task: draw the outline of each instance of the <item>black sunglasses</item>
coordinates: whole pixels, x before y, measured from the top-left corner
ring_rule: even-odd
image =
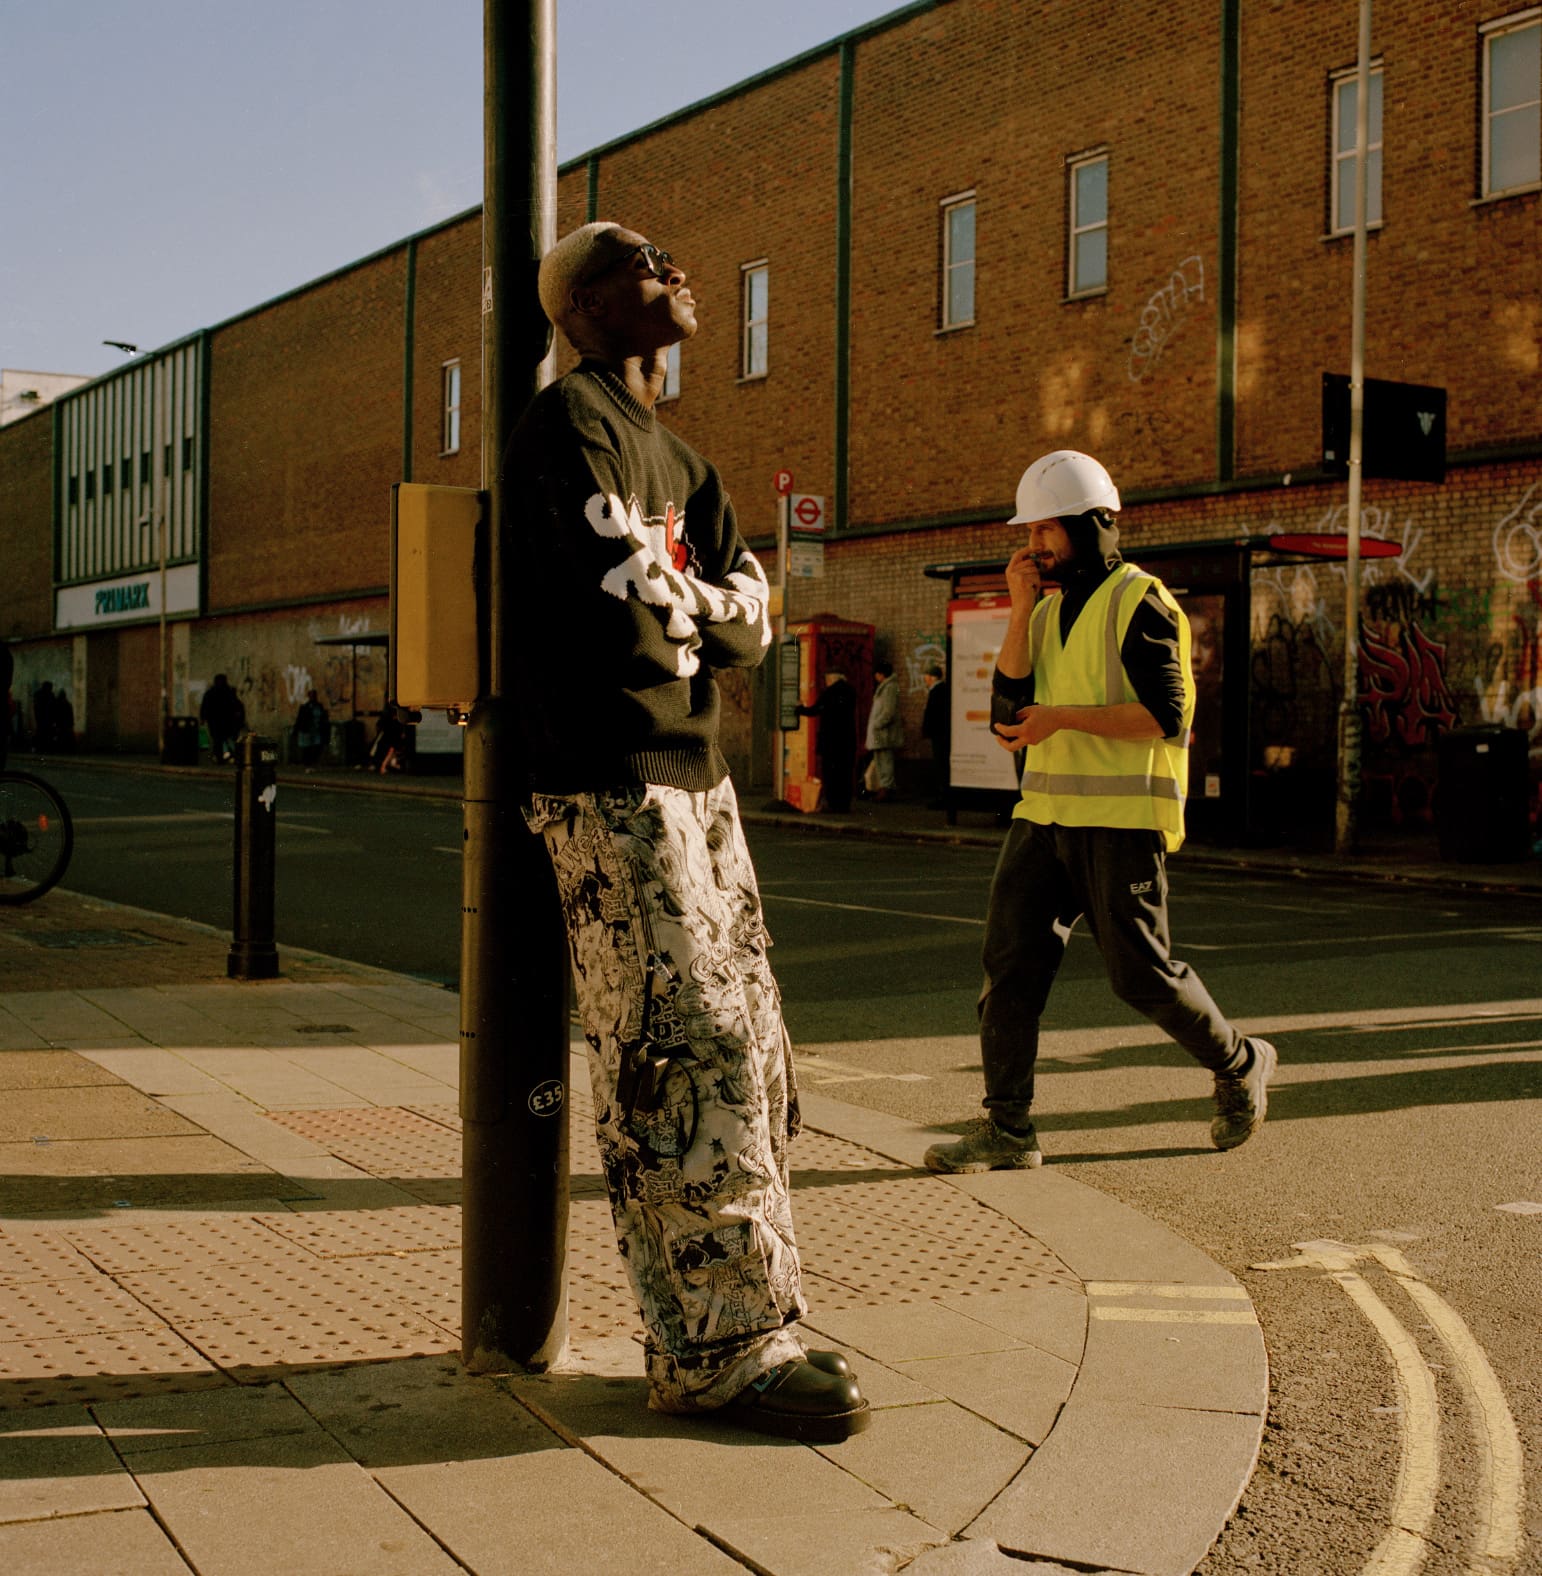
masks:
[[[581,287],[593,285],[617,268],[630,263],[633,257],[641,255],[646,263],[648,274],[659,280],[666,280],[677,267],[670,253],[657,247],[652,242],[644,242],[633,247],[582,281]]]

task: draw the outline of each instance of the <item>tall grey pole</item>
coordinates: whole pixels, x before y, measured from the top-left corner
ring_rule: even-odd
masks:
[[[537,301],[538,260],[555,239],[555,0],[484,0],[484,183],[482,314],[482,470],[488,505],[478,555],[482,689],[466,728],[460,1033],[463,1136],[462,1358],[472,1370],[550,1367],[565,1350],[567,1323],[564,1271],[568,1185],[568,959],[553,877],[542,845],[523,823],[517,707],[520,687],[538,680],[539,664],[521,660],[517,589],[527,564],[518,477],[503,474],[511,434],[530,399],[546,380],[550,330]]]
[[[1371,0],[1360,0],[1356,88],[1355,224],[1353,246],[1352,325],[1348,483],[1344,668],[1338,739],[1338,788],[1335,828],[1335,851],[1342,856],[1354,853],[1357,837],[1357,806],[1361,768],[1361,731],[1358,701],[1358,642],[1360,618],[1360,568],[1366,284],[1366,237],[1368,212],[1369,94],[1371,35]]]

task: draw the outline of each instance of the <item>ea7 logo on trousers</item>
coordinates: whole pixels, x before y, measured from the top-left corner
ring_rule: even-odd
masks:
[[[1129,889],[1131,895],[1142,895],[1148,893],[1153,889],[1154,881],[1147,880],[1147,881],[1131,883]]]

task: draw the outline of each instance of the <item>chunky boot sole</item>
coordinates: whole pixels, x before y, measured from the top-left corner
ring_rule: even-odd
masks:
[[[832,1373],[807,1359],[785,1363],[763,1375],[723,1407],[708,1414],[734,1426],[801,1441],[833,1444],[866,1429],[871,1419],[870,1407],[851,1376]],[[832,1358],[839,1354],[820,1354]]]

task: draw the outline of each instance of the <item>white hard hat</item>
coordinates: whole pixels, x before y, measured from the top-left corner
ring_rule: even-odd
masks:
[[[1118,512],[1120,508],[1119,494],[1108,472],[1098,461],[1080,451],[1056,450],[1033,462],[1022,475],[1016,491],[1016,512],[1009,524],[1018,524],[1076,515],[1098,508]]]

